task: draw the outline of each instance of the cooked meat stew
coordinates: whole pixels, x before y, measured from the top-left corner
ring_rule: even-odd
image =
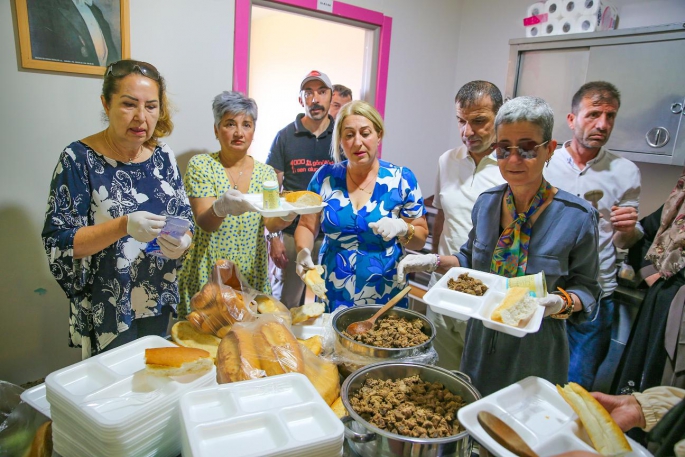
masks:
[[[401,317],[391,315],[377,321],[372,329],[367,332],[353,336],[344,331],[342,333],[346,336],[362,343],[376,347],[389,348],[407,348],[420,345],[429,340],[429,336],[423,332],[423,322],[418,318],[412,320]]]
[[[381,429],[404,436],[420,438],[440,438],[455,435],[464,430],[457,420],[457,410],[466,404],[461,396],[453,394],[441,382],[426,382],[416,375],[407,378],[392,380],[366,379],[359,390],[350,399],[350,403],[355,412],[365,420]]]
[[[468,273],[462,273],[457,280],[450,278],[448,281],[448,289],[457,291],[477,296],[482,296],[489,288],[481,281],[476,278],[470,277]]]

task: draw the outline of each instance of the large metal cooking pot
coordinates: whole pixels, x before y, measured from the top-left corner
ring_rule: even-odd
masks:
[[[366,379],[398,379],[418,375],[423,380],[429,382],[440,382],[453,393],[461,396],[468,405],[481,398],[480,393],[471,384],[468,376],[429,365],[412,363],[390,362],[383,362],[364,367],[350,375],[343,383],[341,393],[343,403],[349,414],[343,421],[345,425],[345,435],[351,447],[363,457],[392,457],[396,456],[411,457],[457,456],[470,457],[473,443],[466,431],[453,436],[442,438],[416,438],[399,435],[380,429],[361,418],[351,407],[350,397],[358,391]]]
[[[429,337],[427,341],[417,346],[406,348],[382,348],[365,344],[355,340],[343,334],[349,324],[371,318],[383,305],[365,305],[363,306],[356,306],[345,309],[334,316],[332,322],[332,326],[335,331],[337,340],[342,346],[354,353],[359,355],[379,358],[396,359],[413,356],[424,353],[431,347],[436,331],[434,324],[423,315],[414,311],[402,308],[393,308],[383,314],[381,318],[391,316],[403,317],[409,320],[420,319],[423,324],[422,331]]]

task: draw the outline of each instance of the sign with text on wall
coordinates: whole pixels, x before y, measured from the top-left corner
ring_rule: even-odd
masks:
[[[317,10],[326,12],[331,13],[333,12],[333,5],[334,1],[332,0],[317,0]]]

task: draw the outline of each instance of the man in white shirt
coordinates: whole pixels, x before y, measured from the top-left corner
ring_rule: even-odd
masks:
[[[494,84],[484,81],[472,81],[461,87],[455,98],[456,114],[463,146],[449,150],[440,156],[433,206],[439,210],[433,228],[433,252],[442,255],[451,255],[459,251],[460,247],[467,241],[472,226],[471,213],[476,200],[482,191],[505,182],[501,175],[491,146],[496,140],[494,121],[496,115],[503,102],[501,92]],[[433,344],[439,356],[438,366],[452,370],[458,370],[464,345],[464,335],[467,322],[431,312],[430,306],[427,310],[427,315],[436,326],[436,337]],[[429,286],[430,287],[442,276],[433,272]]]
[[[592,201],[600,213],[599,236],[600,283],[603,293],[596,316],[584,323],[575,325],[569,321],[567,325],[570,353],[569,381],[575,382],[590,390],[593,385],[598,369],[607,354],[610,342],[614,308],[612,295],[617,285],[616,245],[623,247],[642,236],[638,220],[638,206],[641,183],[640,172],[635,164],[608,151],[604,146],[609,140],[620,105],[620,93],[614,85],[604,81],[588,82],[578,90],[572,99],[572,111],[567,117],[568,126],[573,132],[573,138],[556,151],[544,171],[544,177],[554,186],[578,196]],[[591,191],[599,191],[594,193],[598,200],[592,196]]]

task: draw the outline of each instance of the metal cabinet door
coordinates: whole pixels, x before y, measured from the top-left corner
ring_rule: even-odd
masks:
[[[573,95],[584,82],[590,53],[589,48],[578,48],[539,50],[525,51],[520,54],[519,68],[514,96],[528,95],[543,98],[553,108],[555,121],[553,132],[553,138],[561,144],[572,137],[572,133],[567,124],[566,119],[567,115],[571,110],[571,102]]]
[[[656,163],[683,165],[685,161],[685,151],[682,140],[677,142],[679,127],[683,123],[682,104],[685,97],[685,40],[669,40],[619,45],[591,46],[586,81],[605,80],[614,84],[621,92],[621,105],[613,131],[607,147],[630,159]]]

